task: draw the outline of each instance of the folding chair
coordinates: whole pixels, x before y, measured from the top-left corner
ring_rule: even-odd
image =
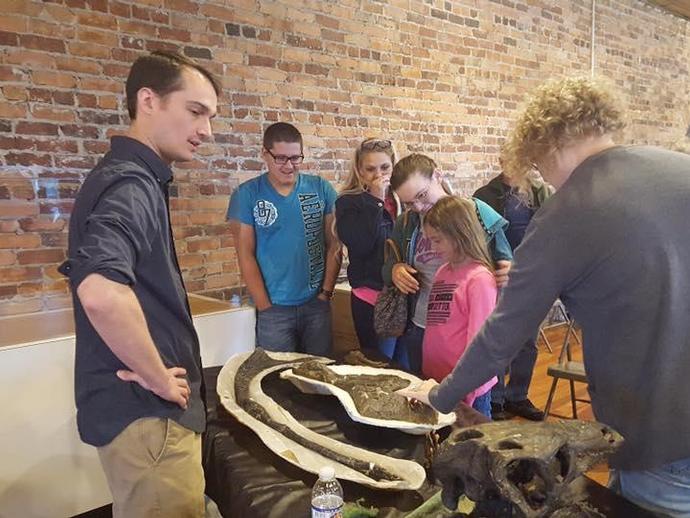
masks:
[[[563,319],[563,322],[551,323],[549,316],[548,316],[539,328],[539,335],[543,341],[550,353],[553,353],[553,349],[551,344],[546,335],[545,330],[560,326],[566,324],[570,324],[571,320],[563,304],[559,299],[554,304],[553,308],[549,311],[549,315],[553,315],[554,310],[560,313],[560,314]],[[573,335],[578,343],[581,343],[580,339],[575,332]]]
[[[545,415],[548,416],[549,414],[559,379],[565,379],[569,380],[573,419],[577,419],[577,409],[576,405],[577,401],[590,403],[590,400],[580,399],[575,396],[575,382],[587,383],[587,379],[583,362],[573,361],[570,349],[570,338],[572,334],[577,338],[574,329],[575,323],[574,319],[570,319],[562,347],[557,364],[552,364],[547,367],[547,375],[554,377],[549,393],[545,409]]]

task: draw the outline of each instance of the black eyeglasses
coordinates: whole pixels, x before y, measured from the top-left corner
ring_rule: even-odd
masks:
[[[302,163],[304,159],[304,155],[296,155],[292,156],[280,155],[274,155],[270,150],[266,150],[267,152],[273,159],[277,165],[285,165],[288,161],[292,163],[292,165],[298,165]]]
[[[361,143],[360,148],[364,150],[370,151],[378,149],[383,150],[388,149],[392,146],[392,142],[389,140],[370,139]]]

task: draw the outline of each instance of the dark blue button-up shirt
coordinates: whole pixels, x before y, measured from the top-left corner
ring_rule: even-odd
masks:
[[[68,260],[60,266],[60,271],[69,278],[73,295],[76,330],[75,387],[78,427],[82,440],[97,447],[107,444],[134,420],[144,417],[169,417],[189,429],[200,433],[205,428],[205,410],[202,397],[202,371],[198,339],[194,327],[174,247],[168,208],[168,185],[172,178],[172,171],[153,150],[136,140],[126,137],[114,137],[109,152],[88,175],[78,195],[70,218]],[[99,274],[113,281],[130,285],[141,305],[153,340],[166,367],[180,366],[185,368],[192,393],[186,411],[173,403],[166,401],[136,383],[121,381],[116,375],[116,370],[128,368],[112,352],[92,326],[76,294],[77,287],[89,274]]]

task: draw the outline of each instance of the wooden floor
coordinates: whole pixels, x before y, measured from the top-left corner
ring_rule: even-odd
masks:
[[[544,410],[553,379],[546,375],[548,365],[557,363],[565,333],[565,324],[545,331],[547,337],[553,349],[553,353],[549,352],[541,337],[537,343],[539,352],[529,392],[530,399],[538,407]],[[555,420],[559,417],[571,418],[572,414],[569,384],[567,380],[559,380],[548,420]],[[608,483],[608,468],[605,464],[597,467],[588,473],[589,477],[604,485]],[[579,419],[590,420],[594,419],[591,407],[588,403],[578,402],[577,407]],[[582,361],[582,350],[580,345],[577,341],[571,340],[571,350],[573,354],[573,360]],[[589,399],[585,384],[575,383],[576,397],[580,399]]]

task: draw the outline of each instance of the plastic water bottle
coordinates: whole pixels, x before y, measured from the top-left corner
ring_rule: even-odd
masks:
[[[311,508],[311,514],[312,518],[341,518],[343,506],[343,491],[341,485],[335,477],[335,469],[331,466],[325,466],[319,470],[319,478],[315,484],[312,491]]]
[[[239,295],[237,294],[233,294],[231,298],[230,303],[232,307],[237,307],[241,306],[241,300]]]

